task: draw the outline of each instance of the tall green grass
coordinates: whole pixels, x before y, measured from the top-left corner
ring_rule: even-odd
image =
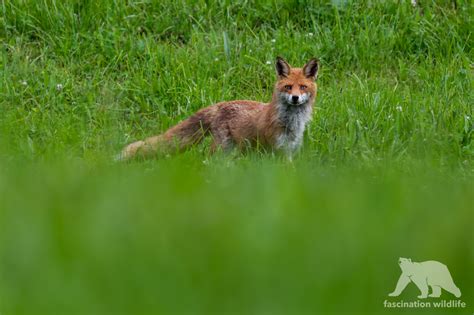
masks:
[[[211,313],[290,314],[472,313],[474,279],[471,270],[474,263],[472,202],[474,195],[473,96],[473,5],[468,1],[422,1],[414,8],[409,1],[360,2],[356,1],[93,1],[16,0],[0,2],[0,146],[0,314],[97,314],[112,313],[207,314]],[[203,107],[222,100],[245,99],[269,101],[275,79],[273,63],[277,54],[285,57],[292,65],[301,66],[313,55],[322,61],[316,109],[301,152],[292,164],[270,154],[255,153],[209,156],[206,144],[180,155],[157,160],[119,164],[110,160],[126,143],[160,132]],[[448,265],[468,309],[386,310],[382,305],[401,274],[396,262],[401,255],[417,261],[438,260]],[[412,283],[398,299],[415,300],[418,292]]]
[[[308,134],[311,140],[305,147],[321,158],[357,158],[369,154],[370,158],[431,155],[441,158],[446,155],[455,159],[472,159],[472,6],[467,4],[457,6],[432,4],[415,8],[408,3],[361,4],[349,3],[338,5],[299,2],[255,4],[248,3],[152,2],[131,3],[106,1],[67,2],[47,1],[11,1],[3,3],[3,32],[4,44],[2,56],[2,123],[8,144],[26,155],[72,149],[77,156],[116,150],[128,141],[159,132],[200,108],[219,101],[241,98],[269,101],[275,78],[273,64],[276,55],[284,55],[293,65],[302,65],[309,57],[316,56],[322,60],[319,97],[316,104],[318,110]]]

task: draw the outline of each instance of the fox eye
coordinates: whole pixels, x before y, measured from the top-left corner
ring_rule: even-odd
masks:
[[[302,90],[306,90],[307,88],[307,86],[305,85],[301,85],[300,88]]]
[[[287,90],[291,90],[292,89],[292,85],[286,85],[283,87]]]

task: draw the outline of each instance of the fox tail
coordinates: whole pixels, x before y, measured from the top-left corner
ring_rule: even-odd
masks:
[[[130,160],[136,158],[141,158],[145,159],[162,154],[167,154],[175,152],[180,152],[189,147],[200,143],[209,132],[214,109],[211,107],[202,109],[183,121],[172,127],[162,134],[134,142],[128,145],[116,156],[115,160],[124,161]]]

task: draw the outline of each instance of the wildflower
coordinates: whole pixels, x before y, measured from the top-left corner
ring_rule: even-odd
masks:
[[[61,84],[57,84],[56,86],[56,90],[59,91],[63,90],[63,85]]]
[[[397,106],[396,109],[397,111],[402,112],[403,110],[402,106]]]
[[[470,120],[472,118],[470,116],[466,115],[465,118],[466,120]]]
[[[274,43],[276,42],[276,39],[272,39],[271,42]]]
[[[21,81],[21,83],[20,81],[21,85],[26,86],[28,85],[27,81]]]
[[[273,63],[270,61],[266,61],[267,66],[268,65],[271,65]]]
[[[309,37],[313,37],[314,34],[311,32],[307,34]]]
[[[214,60],[215,62],[219,61],[219,58],[216,57]]]

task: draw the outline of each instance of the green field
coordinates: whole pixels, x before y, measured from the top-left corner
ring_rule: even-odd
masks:
[[[471,1],[420,1],[414,8],[409,1],[227,1],[1,0],[0,5],[0,257],[0,314],[472,314],[474,310],[474,50],[474,6]],[[220,101],[239,99],[270,101],[275,80],[274,59],[279,54],[295,66],[301,66],[312,56],[322,60],[316,109],[301,150],[292,163],[270,153],[259,152],[210,155],[208,142],[183,153],[153,160],[118,163],[111,158],[127,143],[160,133],[198,109]],[[399,297],[388,297],[401,274],[397,258],[406,256],[414,261],[437,260],[447,265],[467,307],[461,308],[384,309],[384,301],[418,301],[419,290],[411,283]],[[455,300],[454,296],[443,290],[441,300]]]

